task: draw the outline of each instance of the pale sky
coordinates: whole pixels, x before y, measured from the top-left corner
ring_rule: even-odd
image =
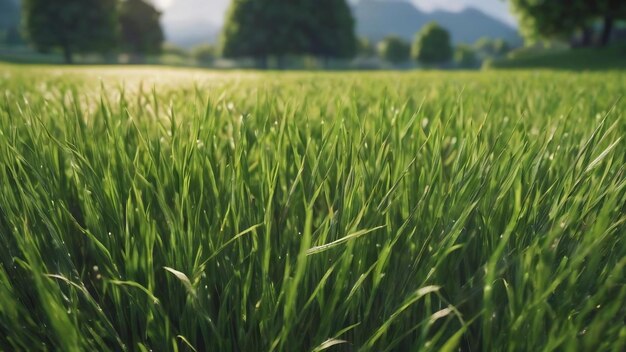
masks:
[[[152,0],[165,11],[164,16],[166,21],[197,20],[201,18],[206,19],[219,26],[223,21],[224,15],[230,0]],[[510,24],[514,25],[516,22],[514,18],[508,10],[508,5],[505,0],[410,0],[421,9],[427,11],[442,9],[453,11],[459,11],[468,6],[477,8],[490,15]],[[172,6],[174,2],[179,3],[174,8],[178,10],[174,12],[166,10]]]

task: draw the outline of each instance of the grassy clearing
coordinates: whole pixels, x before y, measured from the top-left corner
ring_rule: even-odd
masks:
[[[396,350],[571,350],[622,351],[626,345],[626,246],[625,107],[626,77],[620,73],[586,74],[505,72],[473,73],[223,74],[170,70],[160,77],[148,69],[77,69],[0,66],[0,350],[211,350],[215,351]]]

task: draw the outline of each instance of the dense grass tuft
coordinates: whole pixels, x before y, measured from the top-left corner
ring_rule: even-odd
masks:
[[[2,66],[0,78],[0,278],[0,350],[135,350],[258,351],[353,350],[376,351],[576,350],[621,351],[626,347],[626,246],[625,107],[626,77],[622,74],[586,74],[506,72],[478,73],[214,74],[200,71],[96,68],[88,69]]]

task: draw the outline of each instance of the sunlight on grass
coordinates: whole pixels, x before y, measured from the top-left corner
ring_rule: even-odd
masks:
[[[0,350],[195,350],[199,351],[412,350],[622,350],[626,344],[624,271],[626,264],[626,150],[624,146],[626,77],[621,73],[492,72],[488,73],[267,73],[148,68],[0,66],[0,304]]]

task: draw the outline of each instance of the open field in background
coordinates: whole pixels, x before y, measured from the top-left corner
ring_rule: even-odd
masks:
[[[566,350],[623,351],[626,346],[626,222],[625,73],[490,72],[486,73],[218,73],[206,71],[140,68],[78,68],[1,65],[0,78],[0,350],[195,350],[199,351],[414,350]]]

